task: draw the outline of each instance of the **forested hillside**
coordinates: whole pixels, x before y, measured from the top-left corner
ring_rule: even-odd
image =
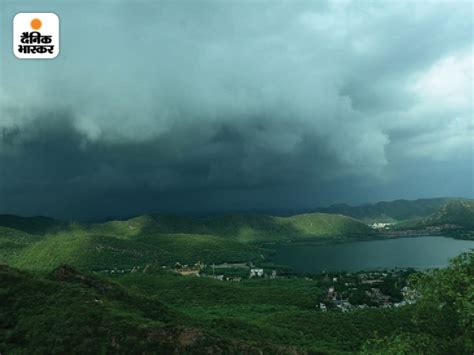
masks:
[[[426,217],[433,213],[451,200],[463,200],[452,198],[433,198],[431,199],[405,200],[384,201],[373,204],[368,204],[356,206],[352,206],[345,204],[332,205],[328,207],[315,209],[319,212],[328,213],[336,213],[357,218],[369,223],[378,222],[392,222],[421,217]]]

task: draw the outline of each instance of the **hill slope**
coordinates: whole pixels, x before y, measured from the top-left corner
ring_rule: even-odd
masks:
[[[249,243],[270,242],[327,237],[358,237],[372,235],[373,231],[363,223],[347,216],[315,213],[286,217],[278,217],[263,215],[255,215],[237,214],[206,218],[196,218],[176,216],[152,215],[144,215],[125,221],[114,221],[90,227],[95,232],[125,236],[129,236],[161,234],[197,234],[221,236],[241,242]]]
[[[448,203],[431,215],[424,219],[424,223],[427,225],[435,225],[450,224],[459,226],[470,229],[474,229],[474,201],[466,200],[460,200],[456,201],[452,201]]]
[[[41,235],[65,229],[69,223],[46,217],[39,216],[35,217],[25,217],[13,215],[0,215],[0,226],[11,228],[27,233]]]
[[[12,257],[2,260],[13,266],[23,269],[49,271],[65,263],[84,271],[116,272],[123,269],[128,272],[135,267],[146,267],[146,265],[166,265],[171,266],[178,262],[185,264],[193,264],[199,261],[206,263],[216,263],[261,260],[261,255],[268,255],[268,250],[220,237],[209,235],[173,234],[140,235],[133,238],[120,238],[112,236],[92,234],[81,231],[69,233],[60,233],[47,236],[35,243],[28,244]]]
[[[446,229],[455,229],[474,230],[474,201],[470,200],[454,200],[447,203],[430,215],[426,217],[409,220],[398,224],[394,226],[397,229],[404,229],[415,228],[417,229],[431,227],[438,227]]]
[[[350,206],[346,204],[338,204],[323,208],[318,208],[317,211],[327,213],[337,213],[359,219],[369,223],[378,222],[393,222],[415,218],[426,217],[433,213],[447,203],[454,200],[462,200],[464,199],[446,198],[434,198],[430,199],[404,200],[402,199],[388,202],[384,201],[373,204],[368,204],[357,206]]]
[[[99,271],[110,272],[117,269],[127,270],[148,265],[173,265],[177,262],[184,264],[193,264],[199,261],[207,264],[229,262],[262,262],[273,252],[262,244],[280,242],[318,240],[322,238],[366,238],[374,233],[370,227],[361,222],[346,216],[314,213],[289,217],[278,217],[259,215],[231,215],[209,218],[194,218],[177,216],[145,215],[125,221],[114,221],[101,224],[68,224],[64,230],[60,230],[55,223],[54,232],[39,236],[0,226],[0,261],[24,269],[49,271],[62,264],[68,264],[85,271]],[[29,230],[22,223],[21,228]]]
[[[0,309],[0,322],[2,329],[0,333],[0,352],[5,353],[26,353],[30,352],[55,354],[64,353],[159,353],[220,352],[223,348],[239,352],[256,352],[243,344],[231,344],[222,340],[217,336],[197,327],[191,319],[165,305],[158,300],[128,291],[119,285],[82,274],[67,266],[61,266],[48,277],[42,277],[0,265],[1,304]]]

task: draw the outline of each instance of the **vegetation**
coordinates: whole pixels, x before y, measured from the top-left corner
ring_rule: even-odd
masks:
[[[0,352],[5,353],[46,353],[50,354],[73,353],[130,353],[155,352],[170,353],[174,351],[185,352],[193,351],[197,352],[216,351],[223,348],[238,351],[253,350],[246,348],[245,344],[230,344],[217,335],[195,327],[195,322],[179,312],[174,310],[155,299],[131,292],[118,285],[81,274],[71,268],[62,266],[46,277],[36,275],[3,266],[0,269],[0,298],[1,302],[0,315]]]
[[[88,228],[97,233],[117,235],[131,237],[139,235],[170,234],[186,234],[211,235],[225,237],[239,242],[248,243],[274,242],[325,237],[335,238],[348,237],[361,237],[372,235],[373,231],[363,223],[352,218],[344,216],[318,213],[311,213],[287,217],[278,217],[263,215],[236,214],[204,218],[195,218],[179,216],[151,215],[144,215],[124,221],[114,221],[98,225],[93,225]]]
[[[24,272],[4,266],[0,268],[0,293],[1,301],[0,324],[3,330],[0,334],[0,351],[8,353],[25,352],[33,348],[38,352],[59,353],[100,352],[217,352],[221,351],[250,353],[261,350],[267,353],[309,352],[320,353],[411,354],[470,354],[473,350],[473,315],[474,255],[470,253],[455,259],[449,268],[412,276],[412,285],[421,296],[415,305],[391,309],[368,309],[343,313],[336,311],[321,312],[316,306],[323,296],[324,289],[318,281],[296,278],[269,280],[250,280],[239,283],[221,282],[212,279],[178,276],[163,271],[137,272],[123,275],[94,277],[62,265],[51,273],[41,275]]]
[[[369,341],[364,347],[364,353],[373,354],[472,354],[474,350],[474,252],[470,252],[461,255],[453,260],[448,268],[436,270],[426,273],[419,273],[413,276],[413,286],[420,296],[415,308],[412,321],[417,331],[409,333],[405,332],[393,334],[387,337],[378,337]]]
[[[447,203],[427,217],[408,220],[394,226],[398,229],[406,229],[410,228],[419,229],[434,226],[439,226],[449,228],[459,228],[469,230],[474,230],[474,200],[455,200]]]
[[[316,213],[287,217],[240,215],[206,218],[149,215],[99,224],[68,223],[35,217],[29,227],[28,219],[9,216],[0,220],[0,260],[0,353],[215,353],[254,353],[387,354],[472,354],[474,350],[474,251],[453,260],[448,268],[429,272],[397,271],[377,280],[377,289],[395,302],[403,301],[401,287],[408,286],[418,298],[416,303],[393,308],[382,308],[371,296],[373,285],[353,274],[327,275],[296,275],[283,266],[278,267],[270,263],[271,243],[314,240],[340,240],[370,236],[371,231],[367,225],[349,217]],[[432,224],[460,223],[471,218],[472,202],[454,201],[424,219]],[[217,271],[235,281],[220,281],[211,277],[216,270],[211,264],[252,262],[268,272],[277,267],[282,278],[248,278],[248,266],[217,265]],[[327,293],[333,285],[341,297],[355,304],[366,304],[372,308],[354,309],[344,313],[332,304]],[[192,265],[199,261],[209,265],[201,272],[209,277],[182,276],[173,271],[175,262]],[[320,304],[328,304],[328,310],[324,311]]]
[[[360,347],[364,339],[371,337],[374,331],[387,336],[392,331],[409,327],[410,309],[390,311],[382,310],[361,311],[353,314],[323,313],[316,310],[311,299],[312,290],[318,291],[315,286],[304,285],[301,280],[278,282],[267,285],[256,282],[244,286],[219,282],[214,280],[174,276],[137,274],[135,279],[130,275],[126,276],[122,287],[116,283],[80,273],[69,267],[62,266],[47,276],[39,276],[3,266],[0,270],[1,304],[0,323],[3,330],[0,334],[0,352],[26,352],[31,349],[47,353],[154,352],[190,351],[197,352],[224,349],[228,352],[251,352],[258,349],[270,353],[287,353],[289,349],[310,350],[321,352],[354,352]]]
[[[115,221],[99,224],[68,223],[46,219],[31,218],[32,227],[27,227],[28,219],[20,217],[16,219],[11,216],[0,218],[0,223],[19,226],[20,230],[0,226],[0,260],[21,269],[50,271],[62,264],[67,264],[84,271],[96,271],[118,269],[131,269],[136,266],[155,265],[193,264],[197,262],[210,263],[237,262],[263,262],[273,253],[263,243],[319,239],[350,238],[362,238],[373,235],[373,231],[363,223],[348,217],[315,213],[290,217],[279,217],[255,215],[232,215],[209,218],[194,218],[178,216],[144,215],[125,221]],[[36,232],[31,235],[25,231]]]
[[[63,221],[59,221],[51,218],[43,217],[24,217],[13,215],[0,215],[0,226],[11,228],[31,234],[41,235],[63,229],[67,227],[68,223]]]
[[[373,204],[368,204],[357,206],[350,206],[346,204],[342,204],[332,205],[326,208],[318,208],[317,211],[327,213],[336,213],[348,216],[362,220],[368,223],[381,222],[393,222],[417,218],[427,217],[451,201],[463,201],[463,199],[445,198],[435,198],[431,199],[405,200],[398,200],[387,202],[380,202]]]

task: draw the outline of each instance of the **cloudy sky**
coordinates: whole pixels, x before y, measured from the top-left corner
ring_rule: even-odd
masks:
[[[445,1],[268,1],[246,0],[216,1],[36,1],[0,0],[0,213],[39,214],[67,218],[96,218],[156,211],[204,213],[209,211],[303,209],[340,202],[359,203],[391,199],[448,196],[474,197],[473,176],[474,133],[473,112],[473,2]],[[16,12],[57,12],[61,21],[61,53],[55,60],[20,60],[13,57],[11,23]]]

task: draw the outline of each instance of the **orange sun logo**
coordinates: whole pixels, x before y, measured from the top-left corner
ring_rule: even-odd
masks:
[[[32,23],[30,23],[33,30],[38,30],[42,27],[42,23],[40,19],[36,18],[35,18],[30,22]]]

